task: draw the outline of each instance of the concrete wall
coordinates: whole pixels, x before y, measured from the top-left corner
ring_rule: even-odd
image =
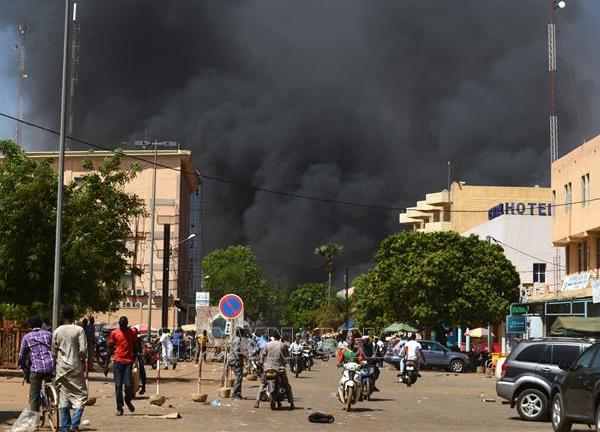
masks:
[[[600,269],[600,264],[598,258],[598,237],[600,237],[600,135],[572,151],[552,164],[552,172],[551,187],[556,197],[557,206],[553,213],[552,239],[555,244],[561,246],[569,246],[569,261],[570,265],[567,273],[571,274],[579,272],[579,266],[577,249],[579,244],[583,244],[584,252],[587,257],[587,267],[583,271]],[[589,173],[589,197],[592,201],[583,204],[582,177]],[[565,186],[571,182],[572,196],[570,210],[566,205]]]

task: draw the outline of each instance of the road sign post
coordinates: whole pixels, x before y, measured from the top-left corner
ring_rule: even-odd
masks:
[[[231,327],[233,327],[233,322],[243,313],[244,307],[243,300],[238,295],[232,294],[227,294],[221,298],[219,302],[219,310],[222,316],[226,319],[231,333]],[[225,386],[228,380],[229,376],[228,370],[230,345],[232,338],[232,334],[229,334],[227,348],[224,361],[224,368],[222,378],[222,386]]]

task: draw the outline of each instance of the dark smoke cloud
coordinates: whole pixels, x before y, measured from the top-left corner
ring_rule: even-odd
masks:
[[[351,201],[398,205],[414,202],[426,193],[446,186],[446,160],[453,160],[453,177],[480,184],[548,184],[546,1],[418,0],[344,1],[193,1],[170,3],[156,1],[106,0],[99,2],[80,0],[81,44],[80,79],[75,107],[76,136],[112,145],[144,137],[178,140],[194,151],[195,163],[203,172],[263,187]],[[316,245],[329,241],[341,242],[347,250],[339,264],[353,266],[369,262],[381,238],[399,229],[397,213],[323,204],[276,196],[206,181],[206,250],[240,242],[250,242],[271,276],[295,280],[321,277],[321,273],[309,270],[322,264],[311,252]],[[560,75],[565,94],[561,109],[561,148],[563,153],[580,143],[574,106],[578,107],[587,139],[597,134],[598,122],[594,117],[599,38],[595,30],[600,15],[589,2],[572,0],[561,16],[562,69],[568,56],[573,76]],[[57,2],[1,0],[0,28],[14,27],[19,20],[28,19],[32,25],[29,62],[32,77],[28,84],[29,119],[56,126],[58,114],[62,12]],[[27,131],[29,148],[55,147],[56,138]]]

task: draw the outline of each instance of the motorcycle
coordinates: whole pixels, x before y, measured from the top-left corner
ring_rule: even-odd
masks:
[[[314,362],[312,352],[310,349],[303,349],[302,354],[304,365],[303,363],[303,368],[308,370],[309,372],[311,369],[312,365],[314,365]]]
[[[160,342],[153,343],[148,341],[144,342],[145,347],[143,356],[145,365],[150,365],[154,370],[157,365],[157,360],[160,358],[161,348]]]
[[[323,362],[327,362],[328,361],[330,357],[330,354],[331,353],[327,352],[321,348],[318,348],[315,352],[314,358],[322,360]]]
[[[279,370],[269,369],[265,371],[266,389],[266,395],[270,403],[270,409],[281,408],[281,402],[288,399],[288,388],[282,384],[282,377],[285,372],[285,368],[280,368]]]
[[[417,364],[415,360],[405,360],[405,365],[403,374],[401,376],[401,380],[409,387],[416,383],[418,375],[416,374],[418,373],[416,368]]]
[[[363,397],[360,373],[361,367],[358,363],[350,362],[343,365],[343,372],[338,387],[338,400],[345,405],[345,409],[348,413],[351,409],[351,405],[355,404],[358,401],[362,401]]]
[[[95,358],[97,363],[102,367],[104,366],[106,359],[108,355],[108,343],[107,338],[104,334],[100,333],[96,337],[95,354]]]
[[[292,352],[291,361],[291,371],[294,372],[296,378],[297,378],[302,370],[304,364],[302,351],[294,351]]]
[[[369,362],[363,361],[361,365],[360,374],[361,387],[362,391],[362,395],[363,399],[369,400],[375,386],[375,380],[376,372],[375,365],[369,365]]]

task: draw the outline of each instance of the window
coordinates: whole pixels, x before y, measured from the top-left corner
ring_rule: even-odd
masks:
[[[571,274],[570,265],[570,249],[569,245],[566,245],[565,248],[565,259],[566,275]]]
[[[596,369],[600,368],[600,352],[598,355],[597,353],[594,359],[591,367],[595,369]]]
[[[578,272],[582,272],[587,270],[588,269],[587,260],[587,243],[585,240],[584,242],[578,243],[577,248],[578,268]]]
[[[534,263],[533,266],[533,282],[536,283],[545,283],[546,281],[546,263]]]
[[[579,346],[573,345],[555,345],[553,348],[553,359],[552,363],[558,365],[563,364],[567,364],[572,365],[577,358],[580,352]]]
[[[551,212],[553,218],[555,214],[556,202],[556,192],[554,189],[552,192],[551,207]]]
[[[545,344],[534,344],[527,347],[517,356],[516,360],[526,362],[538,362],[542,356],[542,355],[546,349],[547,345]]]
[[[431,343],[431,345],[430,349],[433,351],[441,351],[442,353],[446,349],[439,344],[435,343]]]
[[[589,173],[584,175],[581,178],[581,202],[582,206],[585,206],[590,200],[590,192]]]
[[[584,352],[578,359],[576,363],[576,366],[581,367],[585,367],[585,368],[589,367],[590,364],[593,358],[598,350],[598,345],[593,345],[585,351]]]
[[[428,342],[417,341],[420,343],[422,351],[423,350],[431,350],[430,343]]]
[[[572,196],[572,185],[569,181],[564,187],[565,195],[565,212],[570,212],[571,210]]]

